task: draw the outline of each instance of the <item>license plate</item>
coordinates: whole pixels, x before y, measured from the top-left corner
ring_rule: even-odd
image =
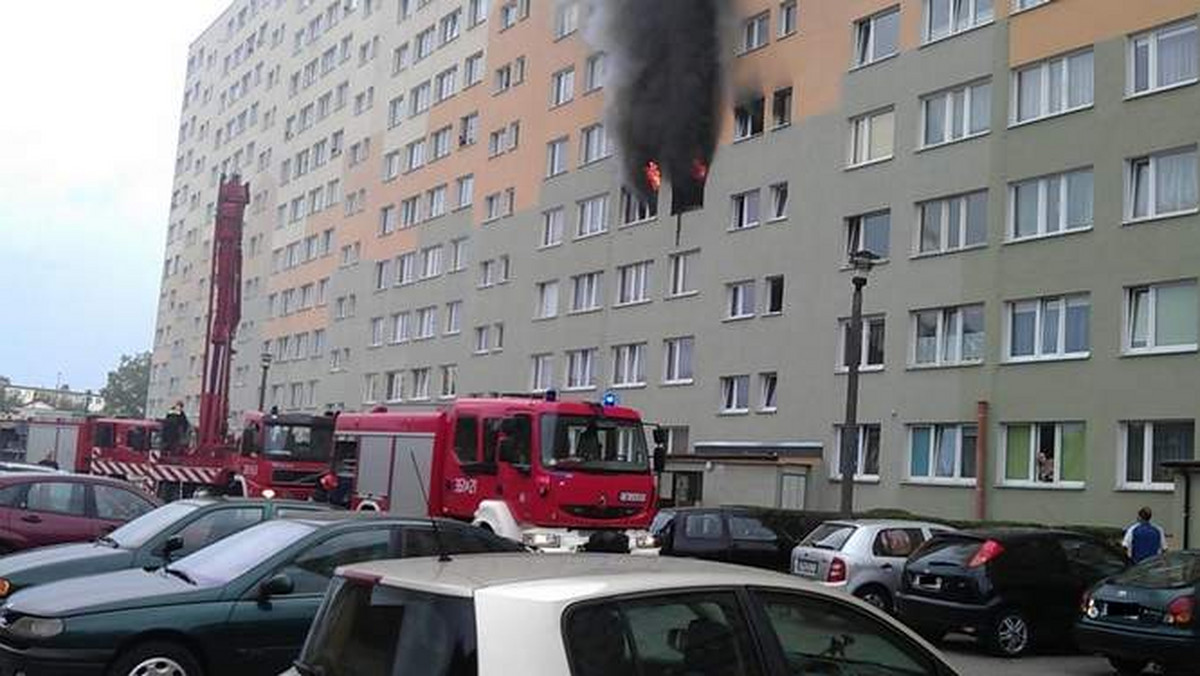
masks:
[[[807,561],[801,560],[796,563],[796,568],[795,573],[801,576],[817,578],[818,570],[818,563],[815,561]]]
[[[915,579],[915,585],[923,589],[935,591],[940,591],[942,587],[942,579],[939,577],[931,575],[917,575]]]

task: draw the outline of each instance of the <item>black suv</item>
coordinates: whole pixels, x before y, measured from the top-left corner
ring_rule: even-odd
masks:
[[[1097,581],[1124,570],[1130,565],[1125,555],[1097,539],[1073,532],[1031,529],[1000,529],[956,532],[936,536],[912,554],[905,566],[897,601],[898,614],[910,626],[933,641],[952,631],[964,631],[977,637],[994,653],[1010,658],[1026,654],[1034,645],[1069,639],[1083,593]]]
[[[685,508],[660,510],[649,529],[660,547],[660,555],[695,558],[750,566],[786,572],[790,571],[792,549],[809,533],[831,516],[825,513],[807,512],[748,507],[720,507],[716,508]]]

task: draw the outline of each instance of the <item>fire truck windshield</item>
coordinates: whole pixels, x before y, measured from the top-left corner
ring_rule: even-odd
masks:
[[[265,454],[269,457],[297,461],[325,461],[329,460],[332,443],[332,429],[321,427],[315,428],[306,426],[274,424],[267,424],[263,446]]]
[[[644,429],[639,421],[605,418],[544,414],[541,419],[541,454],[543,467],[583,471],[633,473],[645,473],[650,469]]]

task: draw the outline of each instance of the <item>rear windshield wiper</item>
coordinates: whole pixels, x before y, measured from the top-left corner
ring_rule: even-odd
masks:
[[[301,660],[297,660],[293,661],[294,668],[303,676],[325,676],[326,672],[324,667],[316,665],[311,665],[306,663]]]

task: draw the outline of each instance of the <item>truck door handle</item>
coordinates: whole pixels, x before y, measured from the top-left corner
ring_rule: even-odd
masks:
[[[22,516],[21,519],[23,522],[36,524],[41,523],[42,519],[38,516],[33,514]]]

